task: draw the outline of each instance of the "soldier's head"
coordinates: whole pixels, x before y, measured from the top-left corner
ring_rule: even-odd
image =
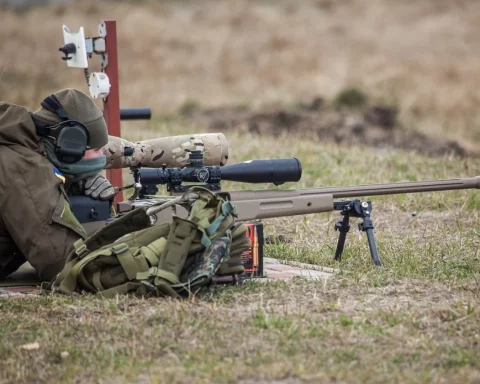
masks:
[[[42,101],[41,107],[32,114],[37,128],[37,133],[44,138],[48,147],[52,147],[54,155],[60,162],[71,164],[80,161],[88,150],[101,148],[108,143],[108,132],[103,113],[95,104],[92,99],[82,92],[75,89],[63,89],[49,96]]]

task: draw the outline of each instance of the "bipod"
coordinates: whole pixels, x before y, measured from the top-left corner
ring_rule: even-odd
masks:
[[[358,224],[359,230],[366,233],[370,251],[373,261],[377,266],[381,266],[382,262],[379,258],[373,231],[374,227],[370,214],[372,209],[371,201],[365,202],[358,200],[349,201],[334,202],[334,210],[338,210],[343,217],[342,219],[335,224],[335,230],[340,232],[334,259],[340,262],[344,248],[346,236],[350,229],[350,217],[362,218],[362,222]]]

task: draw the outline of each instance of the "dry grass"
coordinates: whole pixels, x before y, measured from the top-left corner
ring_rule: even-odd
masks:
[[[480,372],[478,345],[478,298],[474,292],[460,291],[420,284],[397,285],[389,288],[346,288],[337,282],[325,284],[299,282],[290,284],[248,285],[241,288],[217,290],[209,301],[208,295],[200,304],[165,301],[145,301],[122,297],[116,300],[105,301],[89,298],[74,299],[49,297],[2,302],[2,311],[10,320],[2,316],[0,329],[3,378],[12,382],[39,381],[120,383],[124,382],[187,383],[227,382],[254,383],[345,382],[416,382],[461,383],[478,381]],[[39,342],[39,350],[25,350],[19,347],[32,342]]]
[[[146,300],[124,297],[105,301],[88,295],[71,298],[49,296],[0,302],[0,382],[34,382],[179,383],[235,382],[244,383],[361,382],[466,383],[480,380],[479,254],[480,202],[477,190],[374,198],[374,216],[379,250],[386,268],[373,267],[364,236],[353,227],[348,239],[340,274],[334,279],[317,282],[299,280],[291,283],[250,283],[234,287],[213,287],[192,301]],[[377,151],[300,141],[293,144],[289,137],[243,136],[233,134],[228,138],[233,149],[232,162],[250,158],[298,155],[304,166],[304,175],[298,187],[378,182],[388,180],[445,178],[480,174],[479,162],[448,157],[434,159],[398,151]],[[332,260],[336,239],[332,224],[339,218],[336,213],[266,221],[267,234],[283,234],[288,240],[268,245],[265,250],[267,256],[339,267]],[[177,134],[193,128],[157,121],[146,134],[155,135]],[[142,135],[132,122],[124,128],[126,135],[133,139]],[[26,350],[21,347],[36,341],[39,349]],[[252,187],[235,184],[236,188]]]
[[[34,9],[17,14],[0,10],[1,25],[0,98],[35,107],[45,94],[62,87],[73,86],[85,89],[82,71],[66,69],[56,49],[62,44],[61,24],[65,23],[75,30],[83,24],[89,34],[95,34],[99,19],[110,18],[118,20],[121,68],[121,100],[123,106],[151,106],[156,114],[174,111],[191,100],[206,106],[242,104],[258,107],[271,103],[294,103],[320,95],[331,98],[344,88],[354,86],[362,89],[374,99],[399,106],[402,120],[409,126],[429,133],[467,141],[480,141],[479,84],[480,49],[478,37],[480,33],[480,3],[475,0],[422,0],[413,2],[376,0],[235,1],[206,0],[202,1],[144,1],[140,2],[110,1],[73,1],[73,5],[61,5]]]

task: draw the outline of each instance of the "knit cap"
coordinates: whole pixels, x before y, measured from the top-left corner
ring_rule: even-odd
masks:
[[[76,89],[63,89],[54,94],[65,111],[71,119],[76,120],[85,125],[88,131],[90,139],[89,142],[89,148],[100,148],[108,143],[108,129],[101,109],[97,107],[93,100],[84,93]],[[33,113],[35,117],[48,124],[56,124],[62,121],[61,117],[41,107]]]

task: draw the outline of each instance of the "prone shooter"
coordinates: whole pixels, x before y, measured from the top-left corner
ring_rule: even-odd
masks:
[[[41,280],[49,281],[58,276],[68,259],[78,255],[75,245],[87,238],[87,234],[72,209],[70,198],[75,194],[81,194],[90,201],[107,203],[117,193],[106,179],[98,174],[101,170],[122,161],[113,148],[124,142],[119,138],[109,137],[102,112],[88,96],[76,89],[66,89],[57,92],[43,100],[39,109],[30,113],[26,108],[5,102],[0,103],[0,158],[2,195],[0,199],[0,280],[11,274],[27,261],[33,266]],[[151,141],[134,143],[141,148],[135,156],[145,163],[159,161],[170,166],[181,165],[187,151],[200,147],[218,158],[215,163],[226,156],[224,136],[211,134],[161,139],[162,149],[156,153]],[[221,254],[212,272],[216,272],[235,240],[245,244],[245,229],[228,219],[221,230],[229,235],[228,241],[223,239],[223,246],[216,245],[210,252]],[[219,232],[205,237],[202,242],[194,247],[195,253],[191,255],[200,260],[210,242],[220,236]],[[211,212],[212,217],[202,216],[202,226],[218,216],[217,211],[204,208],[201,212]],[[162,259],[163,248],[158,248],[150,254],[150,263],[154,258]],[[104,273],[117,276],[114,269],[106,269]],[[196,224],[190,220],[191,233],[195,233]],[[121,232],[116,230],[108,239],[114,241],[112,237]],[[188,247],[181,250],[187,259]],[[231,237],[231,230],[235,226],[235,238]],[[178,255],[178,251],[170,251],[169,255]],[[195,266],[194,259],[190,258],[190,266]],[[136,228],[137,221],[128,228]],[[180,275],[182,267],[175,274]],[[165,237],[171,231],[166,230]],[[83,188],[75,188],[80,184]]]

